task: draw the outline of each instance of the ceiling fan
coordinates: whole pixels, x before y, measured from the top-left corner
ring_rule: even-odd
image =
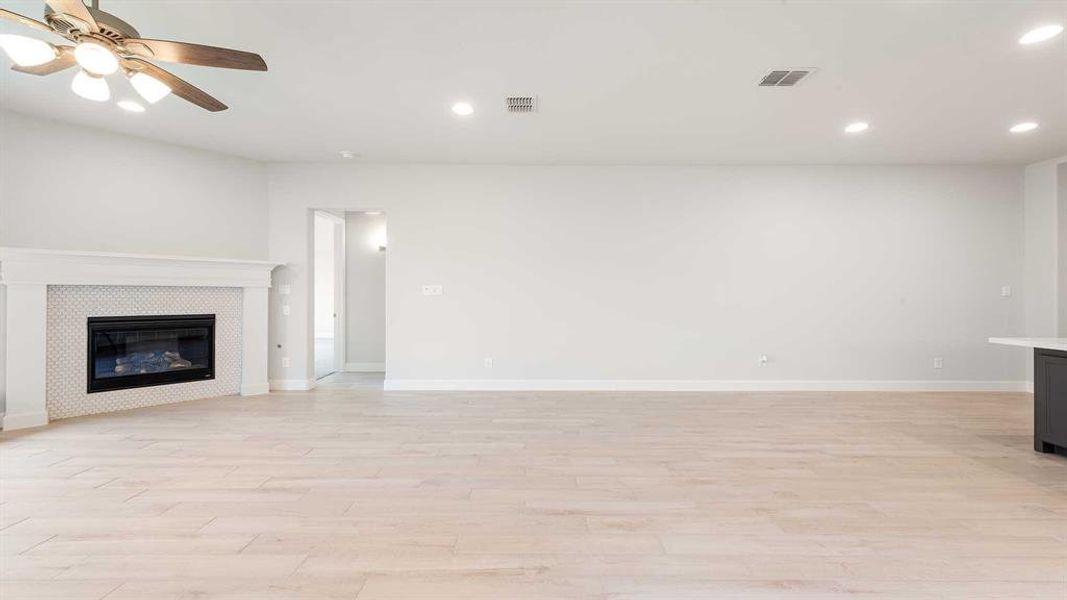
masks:
[[[44,23],[0,8],[0,19],[7,19],[38,30],[59,35],[75,45],[55,45],[35,38],[13,35],[0,35],[0,45],[14,62],[13,70],[34,75],[48,75],[75,67],[81,67],[72,82],[72,90],[83,98],[102,102],[111,99],[110,89],[104,77],[121,70],[141,97],[151,105],[172,92],[176,95],[211,112],[226,110],[227,106],[200,89],[150,62],[154,60],[204,66],[260,71],[267,71],[267,66],[261,56],[253,53],[190,43],[142,38],[135,28],[118,17],[99,9],[97,0],[88,6],[81,0],[46,0]],[[135,102],[125,101],[118,104],[128,110],[143,112],[144,107]]]

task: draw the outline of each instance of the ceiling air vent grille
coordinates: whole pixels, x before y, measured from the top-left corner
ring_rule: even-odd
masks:
[[[532,113],[537,111],[537,98],[534,96],[510,96],[506,98],[506,112],[511,113]]]
[[[760,81],[758,85],[761,87],[793,87],[810,76],[816,70],[813,68],[805,68],[801,69],[775,69],[768,72]]]

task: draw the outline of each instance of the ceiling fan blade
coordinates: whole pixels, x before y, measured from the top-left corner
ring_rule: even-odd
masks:
[[[12,66],[12,70],[19,72],[41,76],[48,75],[76,66],[77,64],[73,51],[73,47],[69,46],[60,46],[57,58],[47,63],[35,66],[21,67],[16,65]]]
[[[211,112],[217,112],[227,110],[227,106],[198,88],[165,70],[146,61],[135,58],[124,59],[124,64],[130,69],[142,72],[168,85],[174,94]]]
[[[143,57],[162,61],[205,66],[260,71],[267,71],[267,66],[261,56],[255,53],[190,43],[147,39],[127,39],[122,42],[128,50]]]
[[[47,24],[0,8],[0,19],[10,20],[35,29],[51,33],[57,33]]]
[[[91,13],[82,0],[46,0],[46,2],[55,12],[71,16],[80,20],[87,24],[93,31],[99,31],[99,27]]]

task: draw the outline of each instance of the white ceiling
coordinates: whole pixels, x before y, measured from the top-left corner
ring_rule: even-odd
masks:
[[[1032,27],[1049,22],[1067,23],[1067,1],[941,2],[910,1],[882,2],[440,2],[102,0],[100,7],[132,23],[146,37],[189,41],[261,52],[271,69],[266,74],[176,65],[171,70],[232,106],[229,111],[213,115],[171,96],[140,116],[80,99],[68,90],[72,72],[41,78],[0,69],[0,108],[264,160],[289,161],[339,160],[338,151],[348,149],[373,162],[588,163],[1025,163],[1067,154],[1067,35],[1036,46],[1018,46],[1017,38]],[[769,67],[819,67],[817,75],[793,89],[760,89],[754,84]],[[538,94],[542,110],[530,116],[503,113],[504,95]],[[0,7],[37,18],[43,15],[43,1],[0,0]],[[472,118],[455,118],[448,108],[457,99],[470,100],[478,110]],[[1028,135],[1010,135],[1007,127],[1022,120],[1040,121],[1040,129]],[[854,118],[872,123],[866,135],[846,136],[840,130]],[[111,85],[125,97],[133,92],[117,75]],[[30,32],[5,21],[0,33]]]

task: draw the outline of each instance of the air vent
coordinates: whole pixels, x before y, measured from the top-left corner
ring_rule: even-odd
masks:
[[[777,69],[769,71],[760,81],[758,85],[761,87],[793,87],[810,76],[817,69],[811,68],[805,68],[801,69]]]
[[[534,96],[510,96],[506,98],[506,112],[513,113],[532,113],[537,111],[537,98]]]

